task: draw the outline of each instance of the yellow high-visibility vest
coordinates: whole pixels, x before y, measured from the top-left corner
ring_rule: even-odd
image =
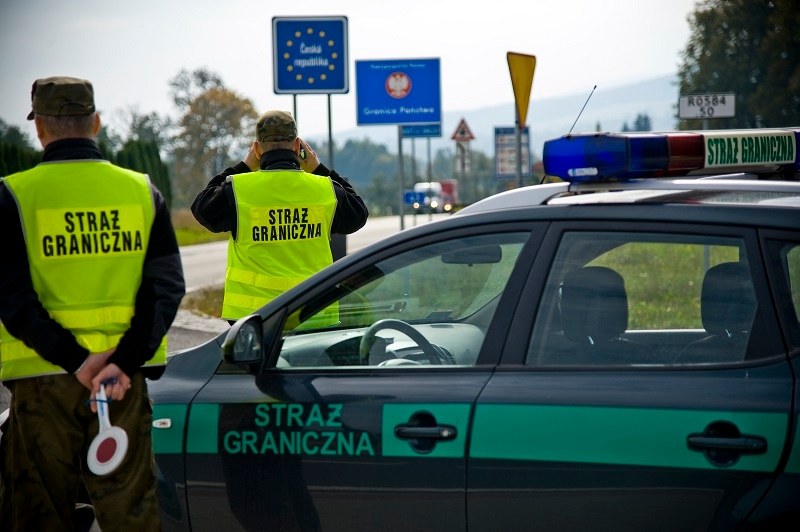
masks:
[[[82,160],[41,163],[32,169],[6,177],[5,182],[19,208],[33,285],[41,302],[52,318],[74,334],[79,344],[94,354],[114,348],[130,325],[155,212],[148,176],[115,166],[106,161]],[[47,361],[0,325],[0,380],[64,373],[64,369]],[[166,364],[166,337],[147,366]]]
[[[336,205],[336,198],[331,179],[297,170],[264,170],[255,172],[232,175],[232,181],[237,211],[237,234],[235,239],[231,236],[229,243],[222,316],[227,319],[237,319],[253,312],[282,293],[332,263],[330,244],[330,232]],[[336,315],[334,321],[338,318],[338,309],[331,309]]]

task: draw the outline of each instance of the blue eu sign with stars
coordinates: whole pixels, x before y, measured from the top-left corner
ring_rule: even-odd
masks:
[[[273,48],[274,90],[275,94],[344,93],[349,92],[347,45],[347,17],[273,17]]]

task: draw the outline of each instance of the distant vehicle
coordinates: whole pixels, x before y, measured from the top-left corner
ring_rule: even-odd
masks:
[[[443,212],[442,189],[442,184],[434,180],[430,182],[416,182],[413,188],[414,192],[423,193],[424,197],[423,202],[415,202],[412,206],[417,212],[438,213]]]
[[[443,212],[455,212],[460,206],[460,201],[458,193],[458,181],[455,179],[442,179],[438,181],[441,185],[442,192]]]
[[[429,212],[433,213],[454,212],[459,205],[458,188],[458,182],[454,179],[441,179],[441,180],[426,182],[419,182],[414,185],[413,192],[424,193],[424,201],[420,203],[415,203],[411,206],[418,212]]]

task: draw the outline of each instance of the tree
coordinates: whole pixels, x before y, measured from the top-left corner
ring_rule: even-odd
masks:
[[[0,119],[0,142],[2,142],[22,148],[34,149],[28,137],[19,127],[6,123],[4,120]]]
[[[633,127],[633,131],[652,131],[652,126],[650,117],[645,113],[638,113],[635,119]]]
[[[633,126],[629,126],[627,121],[623,122],[621,130],[622,132],[641,131],[652,131],[651,118],[645,113],[638,113],[634,121]]]
[[[158,113],[154,112],[144,114],[131,107],[123,114],[128,130],[127,136],[129,140],[149,141],[153,141],[160,150],[169,150],[171,142],[171,131],[174,126],[169,117],[162,117]]]
[[[110,162],[115,163],[116,161],[114,154],[120,149],[123,143],[122,137],[105,125],[102,125],[96,139],[99,148],[104,157]]]
[[[736,95],[736,116],[732,118],[714,119],[714,128],[748,128],[789,126],[800,124],[800,11],[795,0],[771,0],[767,2],[753,2],[749,0],[704,0],[690,17],[691,37],[683,53],[683,62],[679,71],[680,94],[731,92]],[[680,123],[681,129],[698,129],[703,126],[701,120],[685,120]]]
[[[180,110],[186,109],[196,97],[210,89],[222,89],[224,86],[220,76],[213,72],[202,68],[191,72],[183,69],[173,78],[169,81],[170,91],[170,95],[176,106]]]
[[[368,186],[359,192],[370,210],[370,215],[375,216],[397,214],[399,201],[398,197],[399,191],[396,176],[392,179],[388,179],[382,174],[374,174]]]
[[[24,133],[16,126],[11,125],[0,119],[0,176],[4,176],[31,168],[37,164],[41,159],[41,153],[33,148],[30,143],[26,134]]]
[[[116,156],[118,165],[148,174],[152,182],[161,192],[168,206],[172,204],[172,189],[167,166],[161,159],[158,146],[154,140],[129,140]]]
[[[174,198],[179,205],[188,205],[197,193],[203,188],[210,177],[219,173],[226,167],[243,158],[245,153],[255,138],[255,124],[258,116],[252,102],[227,89],[212,88],[194,98],[178,124],[179,132],[174,140],[173,185]]]

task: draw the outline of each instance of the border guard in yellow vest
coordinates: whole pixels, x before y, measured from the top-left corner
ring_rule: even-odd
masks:
[[[75,504],[81,481],[86,485],[101,529],[156,530],[160,528],[150,431],[152,419],[145,378],[159,378],[166,360],[166,335],[185,291],[179,252],[167,204],[147,175],[120,168],[103,159],[94,139],[101,128],[90,81],[60,76],[35,80],[32,89],[32,119],[44,150],[42,163],[29,170],[8,176],[0,183],[0,237],[5,255],[0,270],[0,378],[12,393],[10,413],[0,446],[3,461],[0,489],[0,517],[4,530],[71,530],[75,525]],[[96,476],[86,469],[86,451],[98,431],[95,396],[103,382],[106,386],[111,420],[127,432],[130,444],[122,465],[106,476]]]
[[[347,180],[322,165],[313,149],[298,136],[296,124],[290,113],[277,110],[264,113],[256,123],[256,137],[244,161],[214,177],[193,202],[192,211],[199,222],[213,232],[230,232],[222,317],[232,321],[252,313],[282,293],[332,263],[330,237],[332,233],[349,234],[359,229],[366,223],[368,211],[363,201]],[[320,318],[334,323],[339,317],[334,307]]]

